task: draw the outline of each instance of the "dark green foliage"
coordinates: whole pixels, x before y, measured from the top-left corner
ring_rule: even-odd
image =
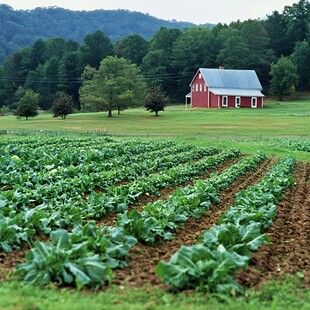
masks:
[[[55,7],[45,8],[39,7],[33,10],[14,10],[8,5],[2,4],[0,7],[0,20],[6,26],[1,27],[0,42],[0,63],[10,54],[20,48],[31,45],[38,38],[47,39],[57,37],[61,37],[67,40],[71,39],[81,43],[84,37],[99,30],[107,36],[113,41],[118,40],[128,35],[135,34],[141,35],[144,39],[150,39],[161,26],[172,28],[184,29],[186,27],[196,26],[191,23],[161,20],[146,14],[124,10],[106,10],[84,11],[73,11]],[[213,26],[209,24],[205,26]]]
[[[57,97],[54,99],[52,107],[52,110],[54,114],[54,117],[62,117],[62,119],[65,119],[67,115],[72,113],[73,111],[73,98],[65,93],[61,92],[62,93],[58,93]]]
[[[100,31],[96,31],[94,34],[90,34],[86,35],[80,48],[81,67],[83,68],[88,65],[94,68],[98,69],[100,64],[101,60],[113,54],[113,46],[109,38]]]
[[[112,269],[123,267],[127,265],[124,260],[129,256],[129,249],[138,242],[134,237],[125,235],[122,228],[113,228],[104,226],[97,230],[95,222],[90,221],[84,226],[78,225],[74,227],[72,233],[62,229],[50,232],[51,242],[45,243],[39,241],[35,241],[34,246],[26,255],[26,262],[17,267],[17,273],[24,277],[25,282],[42,286],[54,281],[58,286],[67,285],[74,285],[80,288],[86,285],[92,287],[96,287],[112,280]]]
[[[271,81],[271,89],[278,98],[278,100],[282,101],[284,96],[289,95],[295,92],[295,88],[297,84],[298,78],[296,65],[293,64],[291,60],[286,57],[281,57],[277,63],[273,64],[271,70],[270,74],[272,78]]]
[[[149,43],[141,36],[136,34],[134,35],[130,35],[122,39],[118,40],[115,44],[114,49],[115,49],[115,53],[118,57],[122,57],[138,65],[139,66],[141,65],[142,61],[148,50],[149,46]]]
[[[144,106],[147,110],[151,112],[155,112],[155,116],[157,117],[159,111],[164,111],[164,109],[168,102],[168,98],[161,88],[157,86],[152,86],[154,87],[149,88],[146,98]]]
[[[291,57],[292,62],[296,65],[298,74],[298,89],[303,90],[309,90],[310,88],[310,60],[309,62],[310,56],[310,46],[308,41],[305,40],[301,42],[297,42],[293,53]]]
[[[26,90],[26,92],[24,96],[20,98],[21,99],[17,102],[17,106],[16,115],[19,117],[25,117],[27,121],[28,117],[34,117],[38,115],[37,111],[39,107],[39,94],[35,93],[31,90]]]

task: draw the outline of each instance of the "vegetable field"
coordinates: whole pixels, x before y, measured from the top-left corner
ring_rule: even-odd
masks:
[[[310,164],[297,162],[291,155],[281,159],[267,156],[259,152],[252,155],[246,155],[235,149],[222,149],[214,147],[195,147],[190,145],[165,142],[134,140],[117,140],[106,137],[77,139],[59,138],[3,140],[0,144],[0,279],[3,281],[12,277],[24,282],[41,286],[53,283],[57,286],[104,288],[112,284],[133,287],[140,287],[146,284],[174,291],[195,290],[213,293],[230,294],[242,293],[245,288],[258,286],[266,280],[289,274],[296,275],[303,279],[303,286],[309,287],[310,271],[309,264]]]

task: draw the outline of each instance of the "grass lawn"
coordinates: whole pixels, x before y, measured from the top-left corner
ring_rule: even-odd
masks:
[[[0,309],[27,309],[40,310],[38,309],[51,310],[79,310],[89,309],[96,310],[149,310],[154,309],[169,310],[173,309],[184,310],[196,310],[200,309],[221,310],[219,309],[233,310],[294,309],[305,310],[309,309],[310,301],[310,290],[302,290],[301,285],[298,279],[292,277],[288,277],[281,283],[273,281],[266,283],[264,287],[259,291],[248,291],[245,297],[230,297],[217,295],[195,294],[182,293],[174,294],[151,288],[125,290],[124,287],[112,287],[105,291],[96,292],[86,291],[79,292],[75,290],[67,289],[57,289],[52,287],[43,289],[32,287],[28,287],[22,284],[15,282],[0,283]]]
[[[9,116],[1,117],[1,122],[0,129],[56,130],[103,131],[114,134],[133,134],[174,136],[190,136],[225,137],[229,136],[254,137],[302,137],[309,136],[310,132],[309,118],[310,114],[310,99],[309,102],[278,103],[278,102],[265,103],[265,109],[185,109],[185,106],[168,106],[165,112],[160,112],[159,117],[154,117],[154,115],[142,109],[131,109],[123,111],[121,115],[114,113],[114,117],[108,118],[106,112],[94,113],[80,113],[68,115],[67,119],[54,118],[49,114],[44,114],[27,120],[23,119],[18,119],[14,116]]]
[[[264,151],[269,155],[274,154],[280,156],[290,153],[296,156],[299,161],[309,161],[309,153],[283,150],[279,148],[268,140],[275,138],[310,138],[310,95],[300,95],[293,100],[286,102],[280,102],[273,100],[265,100],[265,108],[258,109],[185,109],[185,105],[168,106],[164,112],[160,112],[159,118],[143,109],[129,109],[124,111],[118,116],[115,111],[113,118],[108,118],[106,112],[94,113],[79,113],[68,115],[67,119],[54,118],[49,114],[43,114],[31,119],[18,119],[14,116],[5,116],[0,118],[0,129],[13,130],[79,131],[86,132],[100,131],[109,134],[131,137],[135,136],[172,139],[176,141],[192,143],[201,146],[210,145],[226,147],[237,147],[246,153],[252,153],[258,150]]]

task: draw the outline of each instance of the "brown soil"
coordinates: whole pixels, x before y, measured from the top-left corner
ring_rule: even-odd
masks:
[[[274,226],[269,228],[267,232],[270,238],[270,244],[262,246],[258,251],[254,253],[249,269],[238,274],[237,278],[242,285],[246,287],[258,287],[267,280],[282,278],[285,274],[296,275],[297,272],[304,275],[303,284],[306,287],[310,287],[310,163],[298,163],[294,171],[293,176],[295,180],[294,186],[288,189],[285,194],[285,199],[280,202],[277,208],[277,217],[274,222]]]
[[[218,223],[220,217],[225,211],[227,207],[234,204],[234,195],[241,190],[258,182],[270,168],[274,162],[274,159],[269,159],[262,164],[255,172],[250,172],[239,178],[226,190],[220,193],[221,204],[220,202],[221,209],[217,206],[212,206],[210,211],[207,212],[206,215],[198,219],[192,218],[186,223],[185,227],[181,228],[172,241],[166,242],[158,246],[154,247],[139,244],[132,248],[131,255],[132,258],[128,267],[122,270],[115,270],[116,276],[114,280],[114,284],[119,284],[126,285],[130,287],[140,287],[148,283],[154,286],[164,287],[159,278],[155,275],[154,271],[157,264],[160,260],[169,260],[172,255],[179,249],[181,245],[191,245],[196,243],[199,236],[213,225]]]
[[[236,159],[228,160],[221,164],[219,166],[217,169],[211,169],[197,177],[188,182],[181,184],[177,186],[172,186],[164,188],[159,191],[160,196],[152,195],[148,194],[140,195],[138,203],[134,205],[130,205],[128,210],[129,212],[134,209],[138,211],[142,211],[143,206],[156,201],[160,199],[160,200],[164,200],[175,191],[180,187],[184,187],[189,185],[193,185],[197,179],[203,180],[209,177],[210,174],[214,172],[221,173],[225,169],[234,164],[241,159]],[[111,212],[106,214],[99,220],[97,222],[98,227],[103,226],[115,226],[117,219],[117,215],[115,212]]]

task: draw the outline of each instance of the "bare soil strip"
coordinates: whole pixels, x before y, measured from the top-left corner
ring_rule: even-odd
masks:
[[[190,181],[176,186],[172,186],[164,188],[159,191],[160,196],[153,195],[147,195],[145,194],[139,197],[139,200],[137,204],[129,206],[129,211],[134,209],[138,211],[142,211],[143,207],[149,203],[154,202],[158,200],[164,200],[170,195],[178,188],[183,187],[194,184],[196,180],[200,179],[203,180],[207,179],[212,172],[220,173],[227,168],[232,165],[238,162],[241,158],[229,160],[219,165],[218,169],[211,169],[196,178],[194,178]],[[117,215],[115,212],[111,212],[106,214],[99,220],[97,220],[97,226],[115,226],[117,219]]]
[[[270,238],[270,245],[264,245],[254,254],[248,271],[243,271],[238,274],[237,279],[244,286],[257,288],[267,280],[274,279],[281,279],[285,274],[296,275],[298,272],[304,276],[303,283],[304,287],[310,287],[310,163],[297,163],[293,176],[296,180],[294,186],[288,189],[285,194],[285,199],[280,202],[277,208],[277,217],[274,222],[274,226],[269,228],[267,232]]]
[[[157,264],[160,260],[169,260],[172,255],[179,249],[181,245],[191,245],[196,243],[199,236],[206,230],[210,228],[213,224],[217,224],[221,215],[225,212],[228,206],[234,204],[234,195],[241,190],[246,188],[260,181],[275,162],[275,158],[270,158],[260,165],[256,171],[247,173],[247,174],[239,178],[226,190],[221,192],[220,197],[221,200],[220,207],[216,206],[212,206],[210,211],[209,211],[202,217],[198,219],[192,218],[186,223],[185,227],[180,229],[173,240],[164,243],[158,246],[154,247],[139,244],[132,248],[131,253],[130,252],[132,258],[129,263],[129,266],[121,270],[115,270],[116,276],[112,283],[125,285],[129,287],[140,287],[146,284],[164,288],[164,286],[159,278],[155,275],[154,271]]]

